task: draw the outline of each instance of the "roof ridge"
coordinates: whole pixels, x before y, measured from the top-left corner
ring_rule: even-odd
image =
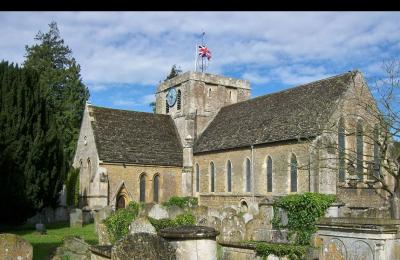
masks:
[[[135,113],[147,114],[150,115],[159,116],[166,117],[164,116],[171,117],[168,115],[162,114],[158,114],[151,112],[137,111],[133,110],[121,109],[112,108],[108,107],[98,106],[90,104],[88,106],[95,108],[105,109],[108,110],[121,111]]]
[[[333,80],[331,79],[342,77],[348,74],[359,72],[359,70],[352,70],[354,71],[350,71],[343,73],[335,75],[325,78],[306,83],[298,85],[288,88],[274,92],[255,97],[250,99],[231,104],[224,106],[220,109],[222,109],[236,105],[241,104],[248,102],[251,102],[257,99],[264,98],[268,96],[272,96],[278,94],[279,94],[297,89],[304,87],[308,87],[308,86],[322,81]]]

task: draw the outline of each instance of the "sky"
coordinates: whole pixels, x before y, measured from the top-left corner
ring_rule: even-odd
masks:
[[[249,80],[253,97],[267,94],[356,69],[360,69],[370,85],[384,75],[382,67],[383,62],[395,58],[400,59],[400,12],[181,12],[0,12],[0,59],[21,64],[24,60],[25,46],[35,44],[34,36],[40,31],[47,32],[49,22],[56,21],[61,35],[81,67],[81,74],[83,81],[90,91],[90,102],[95,105],[115,108],[151,112],[150,103],[155,100],[154,93],[159,82],[165,79],[174,63],[183,71],[193,71],[196,56],[195,48],[201,41],[201,33],[205,32],[205,42],[213,54],[206,72],[231,77]]]

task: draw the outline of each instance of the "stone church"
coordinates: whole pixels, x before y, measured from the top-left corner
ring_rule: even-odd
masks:
[[[361,210],[384,207],[386,194],[377,185],[371,189],[370,174],[380,174],[375,162],[379,153],[369,137],[376,132],[378,109],[361,72],[353,71],[256,98],[251,98],[249,81],[198,72],[188,72],[163,82],[158,86],[156,94],[156,114],[107,108],[86,104],[73,166],[80,169],[80,193],[82,206],[93,208],[111,205],[116,208],[125,207],[129,201],[162,202],[173,196],[194,196],[199,198],[199,204],[211,207],[231,207],[257,210],[258,202],[263,199],[276,196],[310,191],[337,195],[339,200],[345,203],[347,207]]]

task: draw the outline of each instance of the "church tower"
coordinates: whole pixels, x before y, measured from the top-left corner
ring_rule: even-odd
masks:
[[[174,121],[180,136],[183,148],[183,158],[182,195],[191,195],[191,173],[193,165],[193,144],[217,114],[221,107],[249,99],[250,97],[250,85],[248,81],[244,80],[236,79],[200,72],[192,72],[190,71],[165,81],[158,86],[156,94],[156,113],[170,115]]]

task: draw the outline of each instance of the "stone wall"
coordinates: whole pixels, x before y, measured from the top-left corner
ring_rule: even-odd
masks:
[[[255,195],[281,195],[290,193],[290,158],[292,153],[297,156],[298,170],[297,188],[298,192],[304,192],[309,191],[309,173],[308,169],[309,161],[308,142],[293,142],[291,143],[282,143],[270,145],[258,146],[254,147],[253,153],[254,161],[253,165],[254,173],[254,182],[251,183]],[[200,193],[193,192],[197,196],[209,194],[218,195],[232,195],[236,197],[244,196],[249,197],[253,195],[253,192],[245,192],[245,185],[246,181],[245,176],[245,158],[252,159],[252,152],[250,147],[246,148],[226,151],[194,155],[194,165],[198,164],[200,172]],[[272,192],[267,192],[267,187],[266,162],[269,155],[272,159],[272,176],[273,181],[272,186]],[[227,162],[229,159],[232,164],[232,192],[227,192]],[[215,166],[215,193],[210,193],[210,162],[213,162]],[[221,198],[221,205],[224,205],[225,198]],[[195,172],[193,187],[196,187]],[[240,203],[237,200],[235,204]]]
[[[145,202],[153,202],[153,182],[154,176],[159,175],[159,203],[167,200],[172,196],[177,196],[181,193],[180,176],[182,169],[179,167],[155,166],[145,165],[134,165],[106,164],[104,163],[100,165],[107,169],[109,181],[109,205],[115,205],[118,194],[123,185],[126,189],[129,200],[139,201],[140,197],[140,176],[145,173],[146,179],[146,191]]]

